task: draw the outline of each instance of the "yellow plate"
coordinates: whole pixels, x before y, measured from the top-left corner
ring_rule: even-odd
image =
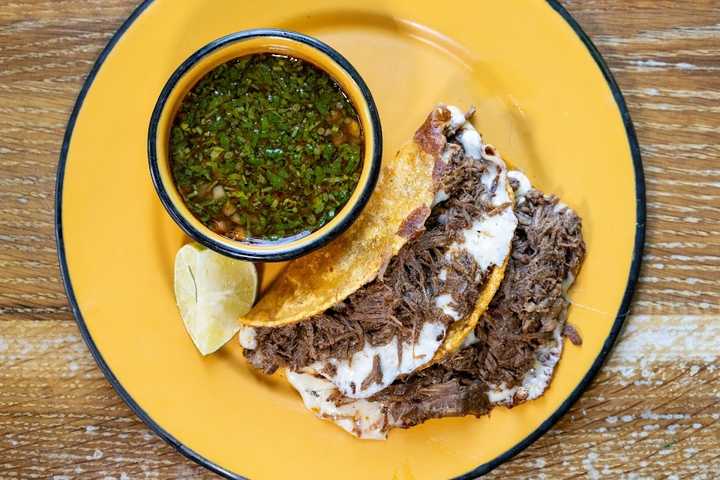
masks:
[[[626,314],[638,270],[644,230],[644,190],[638,148],[621,94],[589,40],[557,2],[458,0],[451,5],[403,0],[336,0],[245,2],[234,0],[146,0],[114,36],[91,71],[70,119],[59,166],[56,211],[59,257],[69,299],[88,346],[113,386],[144,421],[185,455],[230,478],[399,479],[474,478],[511,457],[542,434],[569,408],[596,372],[611,347]],[[255,375],[244,363],[239,345],[234,341],[209,358],[201,358],[184,329],[173,299],[172,277],[173,256],[186,239],[161,207],[151,185],[146,150],[149,117],[158,95],[170,74],[185,58],[209,41],[235,31],[260,27],[292,29],[321,38],[346,56],[366,80],[378,104],[384,129],[385,155],[393,155],[437,102],[477,107],[476,126],[512,163],[523,169],[542,190],[556,193],[583,216],[588,255],[572,295],[571,320],[585,340],[582,347],[567,346],[549,391],[540,399],[510,410],[497,408],[490,417],[435,420],[407,431],[394,431],[387,442],[362,442],[312,415],[283,380]]]

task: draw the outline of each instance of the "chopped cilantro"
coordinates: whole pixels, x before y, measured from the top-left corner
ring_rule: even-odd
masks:
[[[180,192],[191,211],[206,225],[218,233],[239,240],[248,239],[275,240],[316,230],[335,216],[350,197],[360,177],[363,139],[356,112],[337,84],[323,71],[304,61],[290,57],[266,54],[258,54],[230,61],[212,70],[187,94],[175,118],[171,132],[171,155],[173,176]]]

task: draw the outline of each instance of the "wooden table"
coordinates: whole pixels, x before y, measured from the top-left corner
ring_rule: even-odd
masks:
[[[578,403],[549,433],[513,460],[497,469],[490,478],[618,478],[720,478],[720,156],[720,1],[568,0],[564,2],[602,51],[623,89],[638,132],[647,179],[648,207],[647,246],[644,266],[627,328],[607,365]],[[74,323],[59,278],[53,231],[53,198],[56,166],[66,121],[81,84],[102,47],[136,4],[136,0],[3,0],[0,11],[0,478],[212,478],[211,474],[174,451],[146,428],[116,395],[95,364]]]

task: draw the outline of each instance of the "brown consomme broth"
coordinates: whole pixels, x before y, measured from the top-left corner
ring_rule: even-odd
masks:
[[[338,84],[324,71],[301,59],[271,54],[256,54],[235,59],[216,67],[202,78],[184,98],[174,118],[170,134],[170,150],[172,174],[178,190],[188,208],[201,222],[216,233],[238,241],[257,242],[280,241],[299,238],[317,230],[332,219],[349,200],[360,178],[363,158],[363,134],[357,112]]]

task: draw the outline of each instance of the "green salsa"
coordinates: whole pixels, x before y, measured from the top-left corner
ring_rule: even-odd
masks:
[[[236,240],[277,240],[306,235],[330,221],[349,199],[358,182],[362,168],[363,136],[356,111],[337,83],[326,73],[306,61],[291,57],[268,54],[257,54],[233,60],[217,67],[200,80],[185,97],[173,121],[170,138],[172,174],[183,200],[194,215],[214,232]]]

